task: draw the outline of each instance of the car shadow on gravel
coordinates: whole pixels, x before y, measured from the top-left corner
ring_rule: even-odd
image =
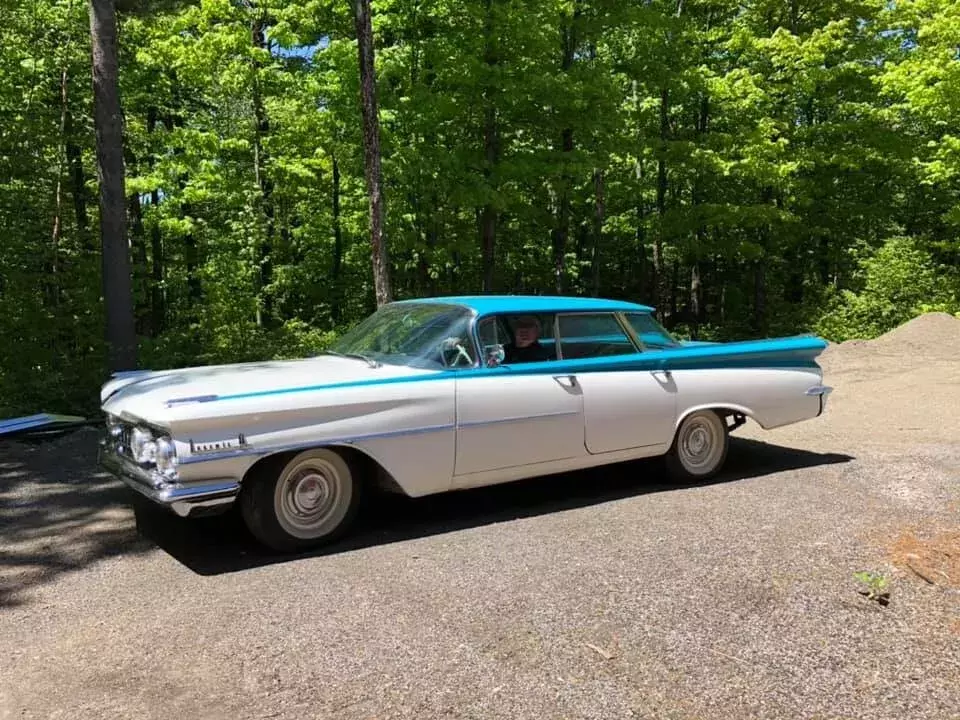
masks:
[[[26,603],[31,589],[111,556],[156,550],[156,545],[139,533],[129,510],[129,491],[110,476],[97,470],[89,432],[82,431],[62,437],[37,443],[0,441],[0,609]]]
[[[257,544],[243,526],[238,512],[207,518],[182,519],[158,508],[136,503],[138,531],[195,573],[206,575],[230,573],[276,563],[340,553],[523,518],[594,505],[655,492],[674,491],[684,487],[668,479],[659,459],[628,462],[589,470],[542,477],[494,486],[417,498],[377,493],[370,495],[351,533],[339,542],[312,552],[290,555],[274,553]],[[705,484],[729,483],[786,471],[847,462],[855,458],[841,454],[823,454],[733,437],[725,472]]]

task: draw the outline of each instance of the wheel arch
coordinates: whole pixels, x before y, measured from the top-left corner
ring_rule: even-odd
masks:
[[[288,450],[277,451],[259,458],[245,471],[241,483],[241,491],[248,477],[265,471],[272,466],[277,472],[296,455],[304,451],[324,448],[333,450],[340,454],[361,481],[371,487],[391,493],[407,495],[407,493],[388,470],[369,452],[354,445],[331,443],[319,443]]]
[[[753,410],[745,406],[734,403],[704,403],[686,408],[677,417],[674,428],[674,438],[679,430],[683,422],[691,415],[697,412],[708,411],[712,411],[721,416],[724,420],[731,415],[741,415],[754,421],[763,428],[764,424],[757,418]]]

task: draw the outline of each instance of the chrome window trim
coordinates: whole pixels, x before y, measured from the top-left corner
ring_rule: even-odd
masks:
[[[641,315],[651,317],[660,327],[666,333],[666,337],[675,342],[680,343],[657,319],[653,312],[638,310],[624,310],[617,313],[621,316],[622,321],[628,328],[632,335],[636,335],[636,341],[642,349],[641,352],[648,351],[639,336],[634,330],[632,325],[628,319],[628,315]]]
[[[553,318],[553,333],[557,356],[555,362],[563,361],[562,342],[560,336],[560,318],[568,316],[585,315],[593,316],[604,315],[612,316],[633,348],[634,353],[626,352],[614,357],[646,353],[646,348],[626,318],[626,311],[614,310],[580,310],[572,311],[551,310],[533,314],[551,314]],[[482,315],[474,311],[472,322],[473,328],[471,333],[473,341],[477,347],[478,364],[471,367],[483,367],[482,360],[482,350],[483,346],[479,336],[479,327],[480,323],[488,320],[495,321],[506,316],[524,314],[520,311],[493,313]],[[638,310],[635,314],[649,314]]]
[[[641,339],[632,326],[627,318],[627,312],[623,311],[617,311],[616,314],[618,320],[631,340],[637,348],[639,353],[643,353],[647,351],[646,347]]]

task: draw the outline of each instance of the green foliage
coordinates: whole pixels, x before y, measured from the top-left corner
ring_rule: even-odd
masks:
[[[382,0],[373,5],[388,239],[394,290],[399,297],[480,291],[488,269],[494,291],[593,293],[657,304],[662,322],[685,337],[725,340],[817,330],[831,339],[871,337],[931,308],[958,312],[960,249],[960,6],[951,0],[786,2],[561,0],[503,2]],[[120,77],[125,126],[129,229],[141,366],[155,368],[305,355],[320,349],[374,307],[360,123],[357,54],[350,4],[328,0],[201,1],[145,4],[120,16]],[[0,32],[0,335],[15,351],[0,356],[0,413],[93,410],[104,377],[97,206],[86,6],[70,0],[0,0],[5,13]],[[481,253],[484,228],[493,228],[493,256]]]
[[[859,291],[845,290],[835,297],[831,309],[817,322],[817,331],[830,340],[839,341],[854,338],[871,338],[895,328],[915,316],[926,312],[937,311],[952,313],[960,312],[960,275],[957,270],[937,263],[921,241],[913,238],[897,237],[887,240],[877,252],[860,263],[857,279],[863,284]]]

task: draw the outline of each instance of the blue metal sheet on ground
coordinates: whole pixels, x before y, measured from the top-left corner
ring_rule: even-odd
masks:
[[[10,436],[43,429],[54,430],[81,424],[86,422],[85,418],[77,416],[41,413],[12,419],[0,420],[0,436]]]

